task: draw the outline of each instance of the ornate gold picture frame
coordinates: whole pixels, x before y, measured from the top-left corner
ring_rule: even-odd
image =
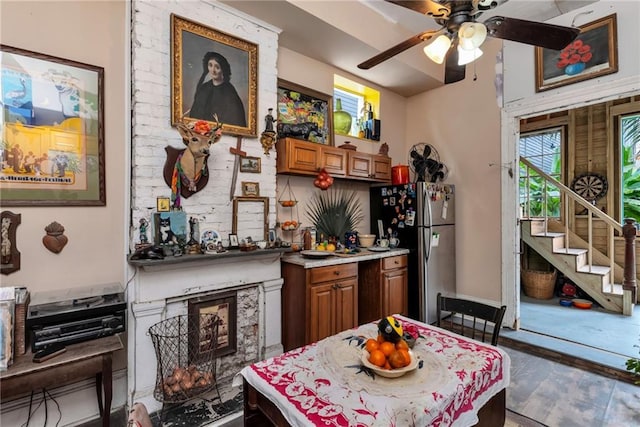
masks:
[[[219,121],[223,123],[223,133],[235,135],[257,136],[257,73],[258,45],[181,17],[171,14],[171,48],[172,126],[184,121],[203,120],[214,122],[216,114]]]

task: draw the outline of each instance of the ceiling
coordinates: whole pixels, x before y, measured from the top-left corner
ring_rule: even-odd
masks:
[[[444,66],[435,64],[426,57],[422,50],[425,44],[418,45],[368,70],[359,70],[356,65],[406,39],[429,29],[438,29],[439,25],[431,18],[399,6],[380,0],[266,0],[262,1],[220,0],[229,6],[281,29],[278,45],[340,69],[404,96],[411,96],[443,85]],[[497,0],[500,6],[482,14],[479,22],[496,15],[538,21],[545,21],[599,0]]]

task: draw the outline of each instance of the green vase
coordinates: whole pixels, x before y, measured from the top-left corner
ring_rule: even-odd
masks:
[[[338,98],[336,101],[336,109],[334,112],[334,129],[336,133],[345,134],[349,134],[351,127],[352,119],[351,115],[347,112],[342,110],[341,99]]]

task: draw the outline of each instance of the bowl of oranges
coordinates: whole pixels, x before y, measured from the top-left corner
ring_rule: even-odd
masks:
[[[395,378],[400,377],[416,369],[418,365],[418,359],[403,339],[395,343],[390,341],[386,341],[379,335],[377,339],[372,338],[367,340],[364,347],[361,358],[362,364],[380,376],[388,378]]]

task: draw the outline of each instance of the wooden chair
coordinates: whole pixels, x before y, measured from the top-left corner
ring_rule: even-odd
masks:
[[[437,298],[437,320],[436,325],[473,339],[478,339],[483,342],[487,342],[487,338],[491,337],[491,344],[497,346],[501,326],[506,308],[506,306],[497,307],[473,301],[455,298],[445,297],[438,293]],[[449,314],[442,314],[447,311]]]

